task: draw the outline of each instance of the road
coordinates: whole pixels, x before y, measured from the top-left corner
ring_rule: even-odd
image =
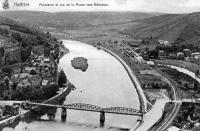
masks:
[[[162,131],[167,129],[175,118],[178,113],[181,106],[181,103],[174,103],[174,107],[171,113],[171,115],[170,113],[166,119],[164,119],[164,123],[162,123],[162,125],[155,131]],[[153,68],[156,70],[162,75],[168,79],[170,83],[171,88],[172,87],[174,99],[173,97],[174,102],[175,101],[180,101],[181,99],[181,94],[177,86],[179,84],[176,82],[167,75],[158,69],[157,68]],[[140,59],[137,57],[135,58],[139,60],[138,61],[142,62],[144,61],[143,58],[140,57]],[[133,53],[137,54],[136,56],[138,56],[139,55],[136,52]]]
[[[171,113],[172,114],[169,114],[167,118],[163,120],[166,122],[162,123],[162,125],[156,130],[158,131],[162,131],[167,129],[175,118],[178,113],[181,106],[181,103],[174,103],[174,107]],[[168,76],[164,73],[158,69],[155,69],[161,74],[168,79],[171,85],[173,93],[174,98],[173,99],[173,100],[177,100],[177,101],[181,100],[181,93],[180,93],[178,88],[177,86],[178,84]],[[121,58],[114,54],[116,58],[120,60],[119,61],[126,67],[124,68],[128,68],[125,70],[130,69],[127,71],[128,73],[132,72],[130,68],[125,66],[127,66],[127,65]],[[111,53],[113,56],[113,54],[110,50],[103,48],[103,49],[109,53]],[[132,81],[136,82],[137,84],[140,83],[136,81],[138,81],[137,79]],[[133,74],[132,79],[134,78],[134,79],[137,77],[134,75]],[[141,58],[140,60],[137,56],[138,61],[141,61],[142,63]],[[141,89],[140,91],[143,92],[143,91],[140,87],[139,89]],[[147,101],[146,98],[145,101]],[[100,48],[102,48],[101,46]],[[135,54],[137,54],[136,52]]]

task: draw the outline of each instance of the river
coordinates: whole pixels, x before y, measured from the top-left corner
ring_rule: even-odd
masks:
[[[126,107],[133,108],[138,110],[140,109],[140,105],[137,92],[126,71],[119,61],[115,58],[106,52],[98,49],[90,45],[75,41],[64,40],[63,42],[66,47],[71,51],[60,59],[60,66],[64,71],[68,79],[77,89],[73,91],[66,97],[65,104],[70,103],[83,103],[90,104],[102,107]],[[42,116],[40,120],[36,120],[30,123],[25,122],[21,122],[14,128],[4,128],[4,131],[24,131],[22,130],[34,131],[38,130],[43,131],[55,131],[68,130],[72,131],[89,130],[116,130],[124,128],[126,129],[132,127],[137,122],[138,116],[133,116],[114,114],[106,114],[105,127],[100,129],[99,125],[99,121],[100,113],[82,111],[68,110],[67,113],[67,122],[63,123],[60,118],[61,110],[57,108],[56,116],[54,121],[48,121],[47,115]],[[71,60],[74,58],[79,56],[87,58],[88,62],[88,68],[85,73],[80,70],[74,69],[71,65]]]

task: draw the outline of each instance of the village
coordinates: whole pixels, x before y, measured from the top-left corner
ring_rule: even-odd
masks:
[[[28,58],[23,62],[21,58],[22,58],[21,43],[14,41],[15,42],[2,40],[0,42],[0,62],[1,66],[0,71],[0,88],[1,86],[0,95],[0,100],[5,100],[3,101],[12,100],[20,101],[27,100],[38,101],[42,101],[51,97],[55,95],[58,90],[58,68],[57,64],[59,63],[59,59],[63,56],[64,52],[61,48],[60,43],[57,44],[46,51],[45,52],[45,48],[38,48],[37,46],[33,47],[30,54]],[[19,107],[12,106],[6,105],[7,106],[0,105],[0,119],[5,119],[11,115],[15,115],[19,113]]]

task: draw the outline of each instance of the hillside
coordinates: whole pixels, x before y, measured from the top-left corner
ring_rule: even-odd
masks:
[[[171,42],[182,43],[189,40],[198,38],[200,33],[200,13],[193,13],[191,14],[170,14],[153,17],[145,19],[139,20],[136,22],[137,24],[134,23],[132,27],[123,31],[125,33],[133,35],[135,37],[146,37],[153,36],[154,38],[167,40]]]
[[[137,19],[141,19],[159,15],[159,13],[149,13],[129,12],[67,12],[49,13],[45,12],[29,11],[3,11],[5,12],[0,12],[0,16],[5,16],[3,17],[11,18],[22,23],[33,26],[41,26],[54,28],[61,29],[76,29],[86,27],[90,27],[100,25],[110,25],[120,23],[124,23],[133,21]]]
[[[22,37],[24,41],[21,42],[25,42],[28,43],[32,46],[33,45],[37,45],[39,42],[55,44],[56,42],[54,38],[50,37],[45,33],[44,32],[37,29],[38,28],[31,27],[16,21],[12,19],[7,18],[0,16],[0,39],[8,40],[8,41],[10,40],[10,36],[13,32],[15,33],[19,33]],[[7,33],[4,33],[5,32]]]

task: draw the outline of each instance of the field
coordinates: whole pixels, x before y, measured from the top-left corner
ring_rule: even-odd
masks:
[[[159,64],[171,65],[184,68],[189,70],[195,73],[196,71],[200,69],[200,65],[199,65],[189,62],[181,60],[156,60],[155,62]]]

